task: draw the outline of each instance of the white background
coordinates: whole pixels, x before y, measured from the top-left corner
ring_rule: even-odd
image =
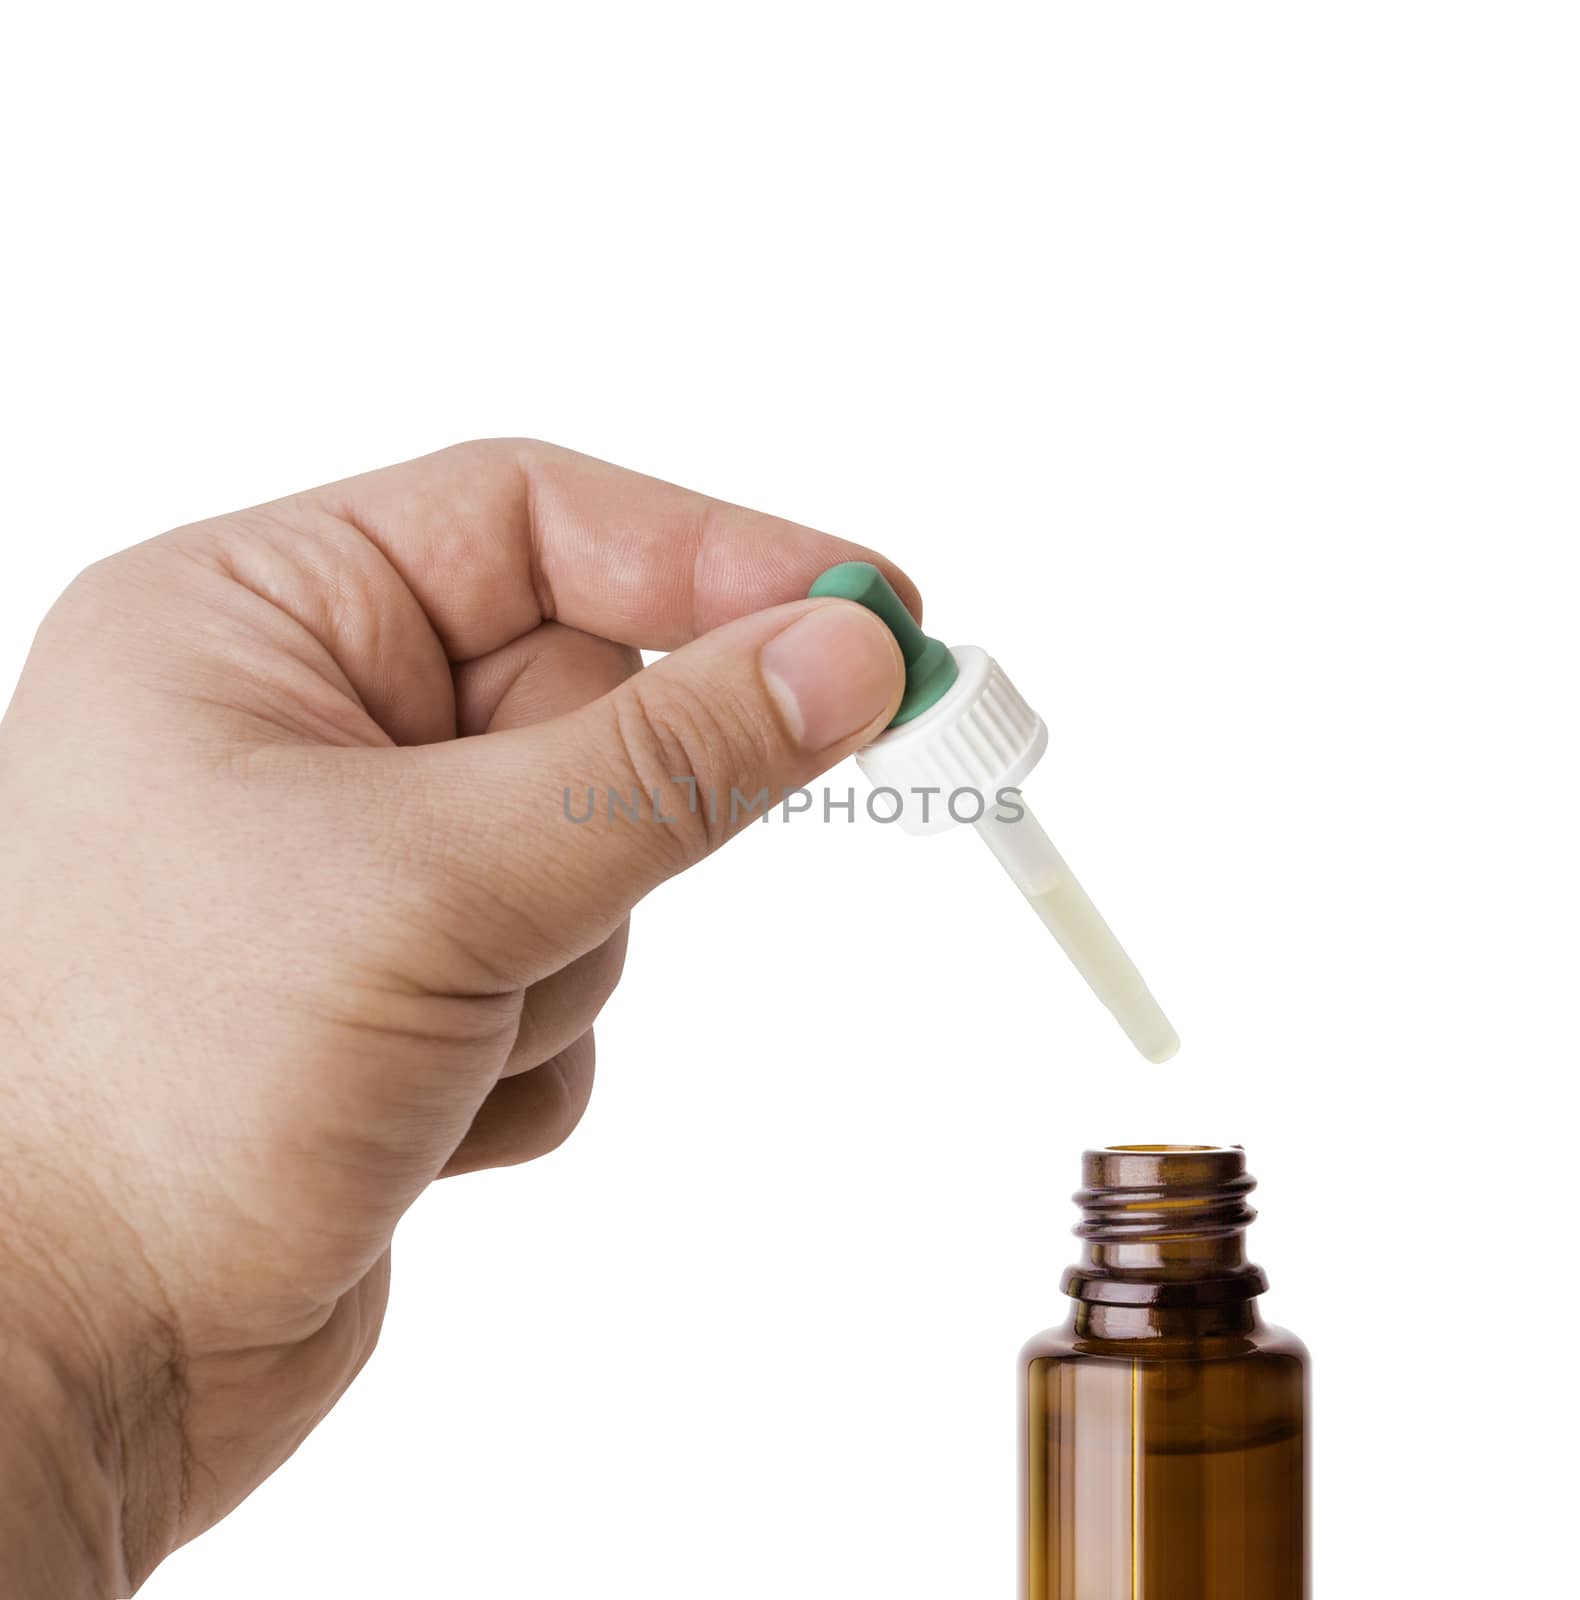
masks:
[[[479,434],[531,433],[882,546],[918,577],[937,631],[993,650],[1055,728],[1031,795],[1181,1028],[1185,1049],[1167,1069],[1139,1062],[972,837],[915,840],[876,825],[760,827],[641,911],[625,984],[600,1025],[600,1090],[577,1138],[540,1165],[444,1185],[402,1227],[385,1343],[351,1396],[286,1469],[146,1587],[153,1600],[343,1596],[1008,1596],[1014,1567],[1013,1357],[1025,1336],[1058,1318],[1080,1150],[1104,1141],[1243,1141],[1262,1184],[1254,1253],[1273,1274],[1268,1314],[1304,1334],[1318,1361],[1318,1585],[1328,1596],[1553,1594],[1570,1564],[1572,1134],[1561,1110],[1574,1073],[1577,426],[1577,37],[1569,5],[735,4],[29,6],[10,20],[0,84],[7,217],[0,691],[51,598],[83,563],[165,527]]]

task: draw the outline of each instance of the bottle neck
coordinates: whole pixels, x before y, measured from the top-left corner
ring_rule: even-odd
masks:
[[[1246,1337],[1263,1327],[1257,1302],[1253,1299],[1230,1305],[1198,1307],[1118,1306],[1075,1302],[1070,1326],[1079,1338],[1111,1342],[1138,1341],[1196,1343],[1208,1339]]]
[[[1075,1233],[1085,1242],[1081,1261],[1064,1273],[1063,1288],[1076,1302],[1073,1322],[1078,1335],[1107,1340],[1194,1339],[1251,1332],[1260,1322],[1255,1298],[1267,1287],[1264,1272],[1246,1259],[1244,1232],[1256,1215],[1246,1199],[1255,1185],[1239,1148],[1139,1145],[1088,1151],[1083,1162],[1084,1187],[1075,1197],[1083,1212]]]

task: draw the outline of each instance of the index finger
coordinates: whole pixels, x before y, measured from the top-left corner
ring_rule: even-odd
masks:
[[[317,489],[303,497],[355,526],[380,549],[422,607],[452,663],[484,655],[549,619],[640,649],[669,650],[743,614],[804,597],[813,579],[830,564],[867,559],[881,566],[913,613],[920,617],[919,592],[900,568],[866,547],[536,440],[476,441]]]

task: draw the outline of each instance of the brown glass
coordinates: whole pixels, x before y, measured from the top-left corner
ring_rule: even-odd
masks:
[[[1298,1338],[1261,1322],[1256,1299],[1266,1286],[1264,1273],[1245,1259],[1244,1231],[1255,1215],[1245,1198],[1254,1186],[1239,1148],[1137,1145],[1086,1152],[1081,1190],[1083,1258],[1062,1280],[1074,1306],[1068,1323],[1034,1338],[1022,1353],[1023,1600],[1309,1600],[1309,1514],[1308,1355]]]

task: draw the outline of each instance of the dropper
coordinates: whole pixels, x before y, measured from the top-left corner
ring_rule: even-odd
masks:
[[[906,665],[907,679],[899,710],[884,732],[855,756],[872,785],[897,795],[899,826],[915,834],[938,833],[963,822],[974,827],[1078,970],[1144,1057],[1159,1064],[1176,1054],[1180,1041],[1143,978],[1020,795],[1018,787],[1047,749],[1048,729],[989,655],[973,646],[951,648],[925,634],[877,567],[868,562],[847,562],[826,570],[811,587],[810,595],[851,600],[873,611],[894,633]]]

